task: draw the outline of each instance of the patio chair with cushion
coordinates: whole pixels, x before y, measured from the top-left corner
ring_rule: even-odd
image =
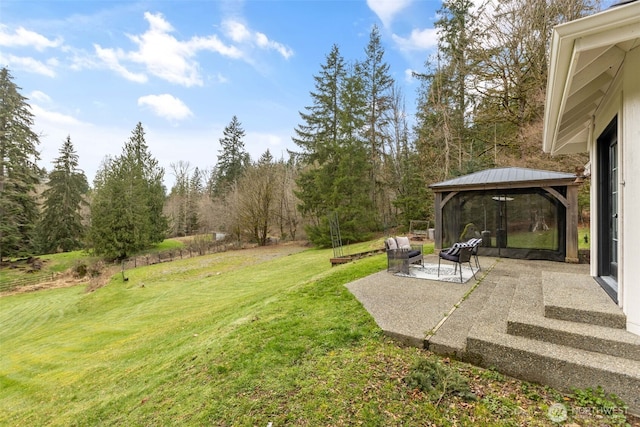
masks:
[[[438,265],[438,276],[439,278],[441,260],[444,259],[455,263],[454,275],[456,273],[459,265],[460,271],[460,282],[463,283],[462,270],[462,265],[467,262],[475,279],[475,273],[471,264],[471,259],[473,252],[473,247],[466,242],[460,242],[455,244],[450,248],[441,250],[439,254]]]
[[[418,264],[423,265],[423,256],[422,245],[411,244],[409,238],[399,236],[395,238],[391,237],[385,240],[385,247],[387,255],[388,265],[387,271],[409,273],[409,266],[412,264]]]
[[[479,271],[481,268],[479,261],[478,254],[478,249],[482,242],[482,238],[471,238],[466,242],[464,242],[472,248],[472,254],[471,254],[475,261],[476,267]]]

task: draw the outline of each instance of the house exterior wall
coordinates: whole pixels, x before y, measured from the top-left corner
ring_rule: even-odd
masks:
[[[591,181],[590,206],[591,206],[590,214],[591,222],[590,227],[591,245],[591,263],[590,267],[591,275],[595,277],[598,276],[598,267],[597,263],[599,258],[600,247],[608,242],[599,242],[598,224],[605,219],[599,218],[598,202],[598,189],[597,184],[600,174],[598,158],[597,141],[614,118],[618,115],[619,156],[622,157],[623,147],[623,142],[620,138],[620,127],[622,126],[623,120],[621,116],[622,112],[622,87],[623,77],[621,74],[612,85],[596,114],[594,118],[594,122],[590,137],[588,148],[590,156],[591,172],[592,176]],[[624,195],[619,192],[620,198],[619,202],[621,209],[624,205]],[[622,263],[623,255],[623,248],[620,244],[619,253],[620,260]],[[618,273],[619,283],[622,283],[623,271],[620,269]],[[620,181],[624,173],[624,165],[620,164]],[[623,225],[621,220],[619,225],[620,229],[620,233],[622,236]],[[619,302],[621,302],[621,298],[619,294]],[[620,242],[624,241],[621,236]]]
[[[597,277],[598,271],[597,261],[601,244],[598,240],[597,224],[604,219],[598,218],[597,205],[597,179],[599,175],[596,144],[599,137],[614,117],[618,115],[619,179],[619,237],[618,302],[627,317],[627,330],[640,336],[640,215],[640,153],[640,79],[637,74],[640,69],[640,47],[627,52],[624,67],[595,116],[589,148],[592,171],[591,214],[591,274]]]
[[[624,258],[622,268],[624,283],[621,297],[624,311],[627,317],[627,330],[640,335],[640,244],[640,181],[640,78],[638,74],[640,69],[640,46],[627,53],[623,72],[622,95],[622,120],[619,124],[623,150],[620,155],[624,169],[621,181],[621,193],[623,197],[622,217]]]

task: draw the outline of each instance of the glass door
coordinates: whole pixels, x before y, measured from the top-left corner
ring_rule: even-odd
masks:
[[[618,141],[617,134],[617,118],[614,118],[605,131],[598,139],[599,172],[598,189],[598,210],[599,216],[598,231],[599,243],[598,268],[599,282],[605,291],[616,301],[618,293],[618,248],[619,214],[618,210],[619,204],[619,193],[618,189],[619,179]]]

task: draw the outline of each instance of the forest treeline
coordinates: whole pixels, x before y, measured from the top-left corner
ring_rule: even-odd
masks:
[[[331,246],[330,218],[337,218],[343,242],[360,242],[375,233],[397,227],[406,228],[411,220],[433,220],[433,199],[428,184],[491,167],[516,166],[572,172],[587,161],[584,154],[551,158],[540,150],[551,31],[555,25],[599,11],[599,0],[503,0],[476,6],[469,0],[445,0],[435,23],[439,39],[436,52],[426,60],[423,72],[413,74],[421,82],[415,102],[416,117],[409,126],[405,96],[393,78],[377,27],[373,27],[361,58],[344,59],[337,44],[331,47],[314,78],[309,105],[303,108],[292,138],[298,148],[289,152],[287,158],[275,159],[267,149],[258,159],[251,159],[244,146],[244,128],[235,114],[220,137],[217,164],[204,171],[180,160],[169,167],[176,180],[170,190],[163,186],[165,171],[149,151],[142,123],[137,123],[119,156],[105,158],[91,186],[87,181],[70,135],[63,143],[49,173],[39,163],[39,137],[33,130],[33,118],[28,101],[6,67],[0,70],[0,255],[4,258],[85,248],[109,259],[122,259],[167,237],[223,232],[234,239],[266,244],[272,237],[280,240],[306,238],[318,246]]]

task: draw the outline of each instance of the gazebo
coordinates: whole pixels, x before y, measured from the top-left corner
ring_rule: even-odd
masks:
[[[577,195],[580,181],[575,174],[510,167],[490,169],[429,185],[435,194],[435,246],[436,250],[473,237],[482,237],[482,244],[478,251],[481,255],[511,258],[536,259],[570,262],[578,262],[578,233],[577,229],[578,213]]]

